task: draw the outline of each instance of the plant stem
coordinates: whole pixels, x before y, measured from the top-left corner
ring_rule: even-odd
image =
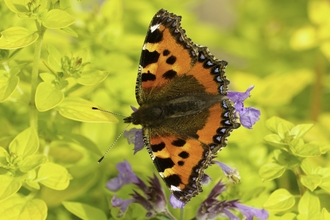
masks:
[[[322,105],[321,107],[322,101],[321,101],[323,86],[323,76],[326,71],[326,64],[325,66],[326,61],[324,56],[323,55],[320,51],[318,51],[316,56],[315,73],[315,81],[313,85],[312,94],[310,115],[310,119],[316,122],[321,111]]]
[[[46,28],[44,27],[36,21],[39,36],[35,44],[33,60],[32,72],[31,79],[31,89],[30,110],[30,126],[36,130],[37,132],[38,130],[38,111],[35,104],[35,98],[36,90],[38,85],[39,69],[39,64],[41,52],[42,43],[44,35]]]
[[[293,170],[295,174],[297,179],[297,183],[299,190],[300,195],[302,196],[306,190],[306,189],[301,183],[301,173],[302,173],[300,169],[301,168],[296,168]]]

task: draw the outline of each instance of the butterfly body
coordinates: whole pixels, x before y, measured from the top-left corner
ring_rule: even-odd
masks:
[[[233,129],[239,127],[234,114],[234,107],[226,96],[229,82],[226,78],[224,70],[228,62],[214,58],[206,48],[193,43],[186,35],[180,25],[181,17],[161,9],[152,20],[143,46],[136,87],[136,95],[137,101],[140,106],[131,116],[124,119],[124,122],[142,125],[144,143],[160,175],[175,197],[185,203],[202,191],[201,182],[205,169],[209,166],[219,150],[226,145],[226,138]]]

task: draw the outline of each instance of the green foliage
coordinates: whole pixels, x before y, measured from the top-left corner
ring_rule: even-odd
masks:
[[[281,177],[286,170],[290,170],[296,175],[299,188],[302,195],[299,201],[297,219],[310,219],[313,217],[317,216],[317,219],[321,219],[322,212],[319,199],[314,192],[317,188],[324,190],[323,194],[327,195],[329,191],[329,168],[324,168],[321,166],[317,166],[308,158],[318,157],[330,150],[330,144],[326,144],[319,142],[314,142],[304,143],[303,136],[312,128],[313,124],[302,124],[294,126],[293,124],[285,120],[275,117],[273,117],[266,121],[266,125],[273,134],[265,136],[265,141],[272,145],[275,149],[273,152],[274,156],[272,162],[263,165],[260,169],[259,174],[262,179],[269,181]],[[277,213],[287,211],[293,208],[295,201],[295,197],[285,189],[278,189],[270,195],[265,204],[266,209]],[[320,191],[318,195],[322,194]]]
[[[111,124],[118,121],[113,115],[102,111],[92,110],[93,105],[126,115],[131,114],[130,105],[136,105],[134,93],[137,68],[141,48],[150,19],[161,7],[182,16],[182,26],[195,43],[207,45],[215,56],[229,62],[227,77],[231,81],[230,90],[243,91],[252,84],[256,86],[247,105],[261,109],[261,119],[252,130],[241,128],[233,132],[228,141],[228,146],[217,155],[221,161],[237,168],[241,176],[241,183],[229,186],[222,199],[239,199],[242,203],[259,208],[263,207],[271,213],[270,219],[330,219],[328,198],[330,191],[329,135],[330,131],[329,73],[330,51],[330,3],[322,0],[282,1],[253,0],[232,2],[228,5],[221,1],[209,1],[200,6],[203,1],[150,1],[146,0],[132,1],[107,0],[98,5],[95,1],[57,0],[5,0],[0,3],[0,123],[0,215],[2,219],[76,219],[117,219],[119,211],[109,205],[113,193],[105,188],[106,181],[118,174],[114,166],[125,159],[129,160],[134,170],[144,181],[156,171],[146,152],[134,155],[124,138],[120,138],[101,164],[96,164],[101,154],[109,147],[124,128],[123,123]],[[212,166],[206,171],[213,179],[210,185],[203,187],[204,192],[190,202],[185,209],[185,219],[193,218],[202,200],[206,198],[215,183],[223,178],[217,167]],[[138,205],[131,205],[124,218],[144,219],[146,211]],[[214,14],[220,22],[214,25],[203,21],[205,14]],[[118,192],[118,197],[130,198],[131,187]],[[179,217],[179,211],[168,207],[175,217]]]

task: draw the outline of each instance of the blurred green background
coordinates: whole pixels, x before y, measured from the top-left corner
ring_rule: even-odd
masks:
[[[65,91],[65,97],[81,97],[91,101],[101,108],[125,115],[130,115],[132,111],[130,106],[138,107],[135,98],[135,88],[137,69],[142,46],[149,23],[154,14],[161,8],[182,16],[182,26],[194,43],[208,46],[213,55],[228,62],[227,77],[231,82],[230,90],[243,92],[251,85],[256,85],[246,105],[261,109],[261,120],[250,130],[243,128],[234,131],[228,140],[228,146],[217,155],[219,160],[238,169],[241,175],[241,182],[235,186],[229,185],[224,199],[239,199],[245,204],[260,208],[273,190],[283,187],[294,193],[298,193],[296,180],[293,174],[289,172],[275,181],[263,182],[258,174],[259,168],[271,159],[271,147],[264,142],[263,137],[271,132],[265,127],[265,121],[272,116],[278,116],[294,123],[315,123],[305,140],[329,142],[330,132],[330,79],[329,75],[330,47],[330,2],[325,0],[276,1],[254,0],[176,0],[160,1],[140,0],[74,1],[61,1],[61,7],[77,19],[70,27],[79,35],[75,38],[59,30],[47,30],[42,46],[53,45],[62,54],[72,55],[86,49],[89,53],[89,61],[95,69],[107,71],[109,75],[102,83],[91,86],[75,85]],[[65,166],[73,177],[68,188],[62,191],[53,190],[45,187],[38,192],[38,197],[44,200],[48,207],[48,219],[77,219],[60,204],[64,201],[74,201],[88,204],[102,210],[109,216],[110,199],[114,193],[105,189],[106,181],[117,175],[116,164],[124,160],[128,160],[137,174],[144,179],[156,172],[147,152],[143,151],[133,155],[133,145],[129,145],[124,137],[119,139],[101,164],[96,163],[100,156],[119,136],[126,126],[118,116],[120,123],[88,123],[72,121],[57,114],[56,109],[39,113],[39,134],[44,138],[41,142],[41,151],[48,142],[51,146],[48,156],[50,161]],[[11,98],[0,105],[0,145],[4,147],[20,132],[29,126],[29,112],[28,99],[31,67],[27,66],[20,74],[20,90],[15,91]],[[215,180],[208,186],[204,187],[204,192],[187,204],[185,212],[187,219],[193,217],[200,202],[205,199],[214,184],[224,177],[218,167],[210,167],[206,172]],[[0,30],[15,26],[22,26],[35,31],[34,23],[20,18],[9,10],[4,3],[0,1]],[[63,133],[84,136],[90,140],[99,153],[94,153],[78,144],[60,138]],[[22,62],[31,62],[34,47],[26,47],[15,57]],[[135,204],[127,215],[143,220],[144,209]],[[123,198],[128,198],[132,188],[127,187],[115,194]],[[329,167],[328,154],[314,162]],[[41,58],[43,64],[47,59],[47,50],[43,47]],[[41,64],[40,72],[48,71],[45,65]],[[180,211],[170,209],[177,217]],[[118,210],[111,210],[114,219]],[[168,196],[168,190],[164,188]]]

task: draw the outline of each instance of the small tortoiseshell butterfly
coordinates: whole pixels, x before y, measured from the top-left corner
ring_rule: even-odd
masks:
[[[176,198],[185,203],[202,191],[201,182],[205,170],[212,162],[219,150],[226,145],[226,139],[232,130],[241,125],[235,120],[234,107],[227,97],[227,87],[229,83],[225,76],[226,61],[216,59],[206,47],[195,44],[187,37],[180,25],[181,17],[162,9],[153,17],[143,46],[141,55],[136,87],[136,98],[140,107],[130,116],[124,119],[124,122],[142,125],[144,143],[160,175]]]

